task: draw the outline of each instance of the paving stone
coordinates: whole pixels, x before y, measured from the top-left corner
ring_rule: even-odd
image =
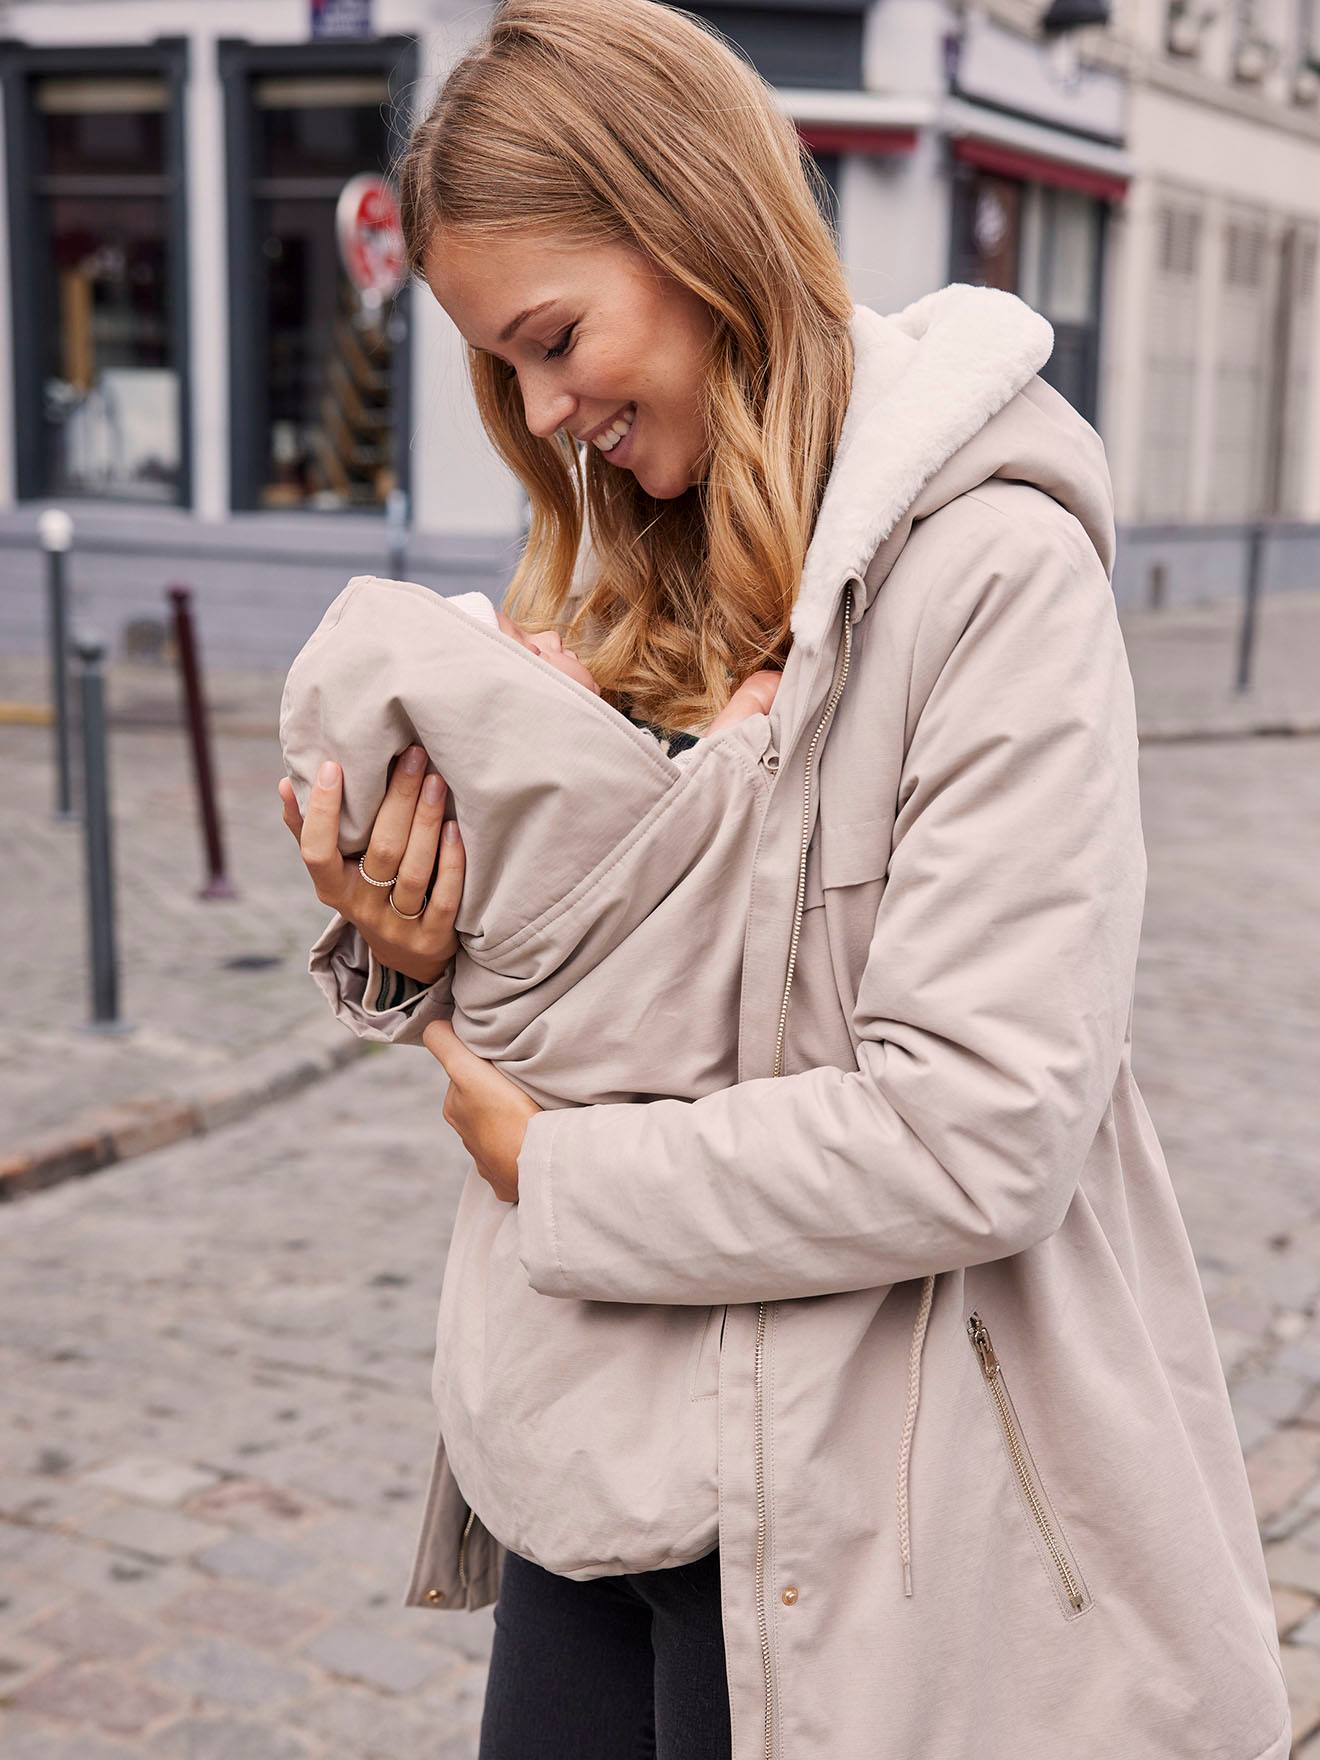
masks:
[[[300,1655],[333,1673],[363,1682],[387,1692],[406,1693],[418,1687],[444,1665],[431,1651],[405,1645],[363,1624],[339,1623],[325,1630],[303,1647]]]
[[[430,1757],[437,1732],[434,1717],[428,1717],[418,1704],[389,1697],[334,1680],[298,1708],[299,1727],[362,1760],[405,1760],[407,1756]]]
[[[173,1723],[153,1737],[144,1752],[154,1760],[307,1760],[313,1751],[305,1741],[288,1729],[243,1719],[188,1717]]]
[[[28,1626],[25,1635],[53,1650],[84,1658],[109,1661],[130,1659],[139,1655],[157,1641],[150,1629],[139,1620],[128,1618],[114,1608],[90,1598],[81,1598]]]
[[[205,1569],[218,1575],[245,1578],[277,1587],[294,1580],[311,1566],[312,1560],[305,1554],[285,1545],[256,1535],[237,1533],[228,1536],[198,1556],[197,1562]]]
[[[10,1634],[0,1641],[0,1706],[12,1698],[20,1687],[38,1679],[59,1663],[60,1657],[58,1652],[34,1638],[23,1634]]]
[[[1308,1618],[1292,1628],[1288,1635],[1289,1642],[1320,1649],[1320,1614],[1312,1613]]]
[[[1287,1426],[1274,1432],[1246,1456],[1246,1465],[1258,1520],[1262,1522],[1283,1512],[1320,1478],[1320,1433],[1304,1426]]]
[[[1265,1546],[1265,1555],[1269,1578],[1272,1584],[1307,1592],[1320,1598],[1320,1551],[1303,1544],[1298,1538],[1294,1537],[1287,1540]]]
[[[163,1565],[138,1555],[85,1545],[69,1551],[59,1562],[57,1580],[75,1594],[82,1592],[104,1599],[122,1612],[142,1616],[154,1614],[161,1606],[178,1594],[192,1576],[186,1562]]]
[[[264,1586],[220,1579],[193,1583],[160,1610],[166,1622],[199,1627],[239,1637],[265,1652],[286,1648],[326,1622],[324,1610],[298,1603]]]
[[[0,1642],[6,1633],[19,1630],[40,1617],[67,1605],[73,1598],[73,1592],[68,1585],[46,1575],[32,1574],[15,1565],[7,1565],[0,1572]]]
[[[201,1522],[172,1510],[122,1504],[102,1512],[82,1525],[81,1532],[85,1535],[109,1544],[162,1562],[197,1554],[216,1543],[224,1531],[216,1525]]]
[[[306,1695],[312,1680],[307,1669],[271,1661],[253,1649],[228,1639],[207,1637],[182,1644],[149,1662],[146,1673],[163,1685],[224,1703],[269,1711]]]
[[[1290,1420],[1307,1401],[1314,1383],[1295,1374],[1285,1373],[1277,1366],[1285,1353],[1281,1352],[1275,1356],[1269,1370],[1248,1375],[1234,1382],[1231,1396],[1235,1407],[1242,1405],[1280,1423]],[[1315,1379],[1320,1379],[1319,1368]]]
[[[177,1506],[196,1493],[216,1484],[218,1476],[214,1471],[199,1468],[189,1463],[148,1455],[124,1456],[82,1475],[83,1482],[152,1504],[167,1506]]]
[[[217,1482],[189,1499],[186,1512],[200,1519],[269,1532],[295,1533],[318,1519],[322,1513],[321,1505],[286,1488],[250,1476],[237,1476]]]
[[[114,1733],[134,1733],[177,1709],[177,1698],[150,1685],[139,1676],[122,1669],[101,1664],[61,1663],[11,1694],[11,1702],[21,1710],[61,1718],[74,1723],[88,1723]]]
[[[73,1729],[61,1723],[53,1724],[45,1719],[30,1718],[13,1711],[5,1711],[0,1726],[5,1760],[139,1760],[141,1749],[101,1735],[84,1727]]]
[[[1289,1635],[1290,1630],[1317,1609],[1317,1596],[1283,1586],[1272,1586],[1277,1628],[1281,1636]]]
[[[1294,1746],[1320,1727],[1320,1651],[1286,1642],[1281,1648],[1281,1660],[1287,1685],[1292,1721]]]

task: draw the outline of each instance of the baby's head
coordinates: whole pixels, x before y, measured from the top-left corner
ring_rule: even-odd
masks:
[[[532,635],[496,608],[496,617],[501,630],[525,647],[596,694],[600,694],[599,688],[589,671],[578,659],[574,651],[565,649],[557,632],[551,630]]]

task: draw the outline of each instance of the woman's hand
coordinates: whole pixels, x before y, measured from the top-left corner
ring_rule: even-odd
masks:
[[[514,1205],[518,1200],[518,1159],[529,1118],[542,1110],[513,1082],[488,1061],[464,1046],[447,1018],[429,1023],[422,1033],[422,1042],[444,1067],[450,1079],[442,1111],[445,1119],[458,1133],[482,1177],[486,1179],[499,1199]]]
[[[297,843],[320,900],[356,926],[380,963],[427,985],[440,977],[458,949],[454,921],[464,885],[465,855],[456,820],[447,821],[443,841],[440,834],[448,785],[437,775],[424,776],[426,757],[421,746],[412,746],[397,759],[363,859],[364,870],[376,880],[398,879],[393,889],[368,885],[359,872],[356,860],[343,858],[338,846],[343,781],[340,766],[329,759],[321,765],[303,821],[291,780],[279,782],[284,821]]]

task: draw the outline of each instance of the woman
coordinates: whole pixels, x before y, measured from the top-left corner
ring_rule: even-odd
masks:
[[[413,134],[401,171],[409,259],[465,338],[485,430],[531,496],[531,533],[505,604],[577,654],[611,702],[663,729],[701,728],[753,670],[782,665],[767,761],[774,771],[747,914],[738,1083],[700,1098],[538,1110],[506,1075],[466,1050],[445,1018],[463,848],[437,842],[444,790],[399,767],[359,873],[337,854],[338,775],[332,765],[302,822],[284,809],[332,919],[312,958],[341,1010],[385,1038],[425,1042],[450,1077],[443,1113],[498,1196],[517,1206],[521,1266],[534,1289],[568,1301],[710,1308],[690,1391],[717,1424],[718,1473],[703,1543],[668,1569],[576,1580],[509,1553],[462,1496],[439,1442],[409,1604],[496,1609],[482,1760],[634,1754],[762,1760],[1053,1760],[1062,1755],[1284,1760],[1291,1737],[1269,1586],[1223,1372],[1170,1177],[1130,1066],[1133,989],[1145,879],[1132,687],[1111,594],[1112,493],[1099,438],[1037,375],[1053,344],[1048,324],[1008,294],[952,285],[890,318],[853,304],[790,127],[757,77],[704,27],[646,0],[509,0]],[[634,1414],[638,1467],[661,1458],[668,1425],[622,1358],[589,1365],[600,1400]],[[573,1523],[572,1482],[541,1487]]]

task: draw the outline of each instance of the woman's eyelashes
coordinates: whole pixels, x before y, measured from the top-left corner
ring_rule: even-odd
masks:
[[[559,358],[568,352],[571,338],[577,325],[570,325],[564,332],[555,346],[547,351],[543,357],[547,360]]]

